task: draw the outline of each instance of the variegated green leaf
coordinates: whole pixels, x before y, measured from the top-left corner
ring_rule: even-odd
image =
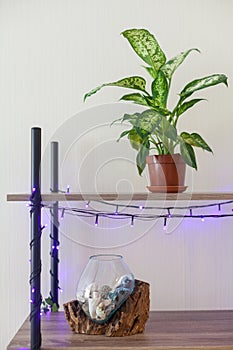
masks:
[[[140,176],[141,175],[146,165],[146,158],[149,154],[150,143],[147,139],[141,146],[138,153],[136,159],[138,171]]]
[[[197,170],[196,158],[195,153],[192,146],[189,144],[181,141],[180,144],[180,152],[182,157],[186,164],[192,167]]]
[[[123,36],[127,39],[134,50],[142,60],[146,62],[150,66],[152,67],[155,73],[157,72],[162,65],[166,62],[166,58],[164,52],[163,52],[154,36],[146,29],[131,29],[123,32]]]
[[[122,87],[126,88],[139,90],[141,91],[145,91],[146,82],[145,79],[139,76],[134,76],[130,77],[127,77],[115,82],[102,84],[102,85],[97,87],[93,89],[89,92],[84,95],[84,102],[88,96],[89,97],[97,92],[104,87],[109,86],[113,86]]]
[[[132,147],[134,149],[138,151],[141,145],[143,140],[142,139],[139,135],[135,129],[131,129],[128,135],[129,140]]]
[[[161,136],[164,136],[172,140],[173,141],[177,141],[177,131],[175,127],[171,124],[170,123],[164,116],[160,124],[160,129],[159,127],[158,131]]]
[[[145,131],[148,133],[153,133],[155,129],[159,127],[160,124],[163,117],[162,118],[161,114],[152,109],[149,109],[139,114],[138,115],[135,126],[140,129]]]
[[[110,86],[116,86],[121,87],[134,89],[138,90],[145,91],[146,82],[144,78],[139,76],[134,76],[130,77],[124,78],[116,82],[108,84]]]
[[[193,48],[183,52],[182,52],[165,63],[161,68],[167,79],[171,80],[172,76],[175,71],[182,63],[191,51],[195,50],[196,51],[200,52],[197,48]]]
[[[161,114],[162,115],[166,116],[171,114],[171,111],[170,111],[165,107],[160,106],[156,105],[155,101],[152,96],[149,96],[145,95],[144,97],[147,102],[148,105],[156,111],[156,112]]]
[[[161,107],[166,107],[167,100],[168,94],[169,89],[167,80],[163,72],[160,70],[156,78],[152,83],[151,89],[152,91],[153,98],[155,102],[155,105]]]
[[[156,108],[155,102],[152,96],[148,95],[144,95],[144,97],[147,103],[147,105],[156,110],[157,109],[159,108],[157,106]]]
[[[124,114],[124,115],[121,119],[122,124],[125,120],[126,121],[130,123],[134,126],[138,125],[137,124],[138,115],[141,115],[138,113],[134,113],[136,114]]]
[[[184,99],[188,97],[193,93],[196,91],[212,86],[222,83],[223,83],[227,86],[228,86],[227,81],[227,77],[223,74],[215,74],[210,76],[209,76],[198,79],[195,80],[186,85],[180,94],[181,98]]]
[[[148,138],[149,135],[151,135],[151,133],[156,133],[156,124],[152,122],[152,124],[146,128],[144,127],[146,126],[145,123],[144,124],[143,122],[139,124],[142,125],[142,129],[141,127],[135,127],[135,129],[137,133],[141,138],[143,141],[147,138]]]
[[[156,73],[152,67],[143,66],[151,76],[154,80],[155,79],[157,75],[157,71]]]
[[[149,109],[140,113],[136,113],[132,115],[126,114],[123,116],[122,121],[127,121],[132,124],[139,136],[144,140],[149,134],[153,133],[160,137],[165,137],[170,139],[173,141],[177,141],[177,132],[176,128],[172,125],[170,123],[166,118],[166,117],[162,115],[153,109]]]
[[[122,132],[117,140],[117,142],[122,138],[130,133],[131,130],[127,130]]]
[[[207,151],[212,152],[212,150],[204,140],[199,134],[195,133],[190,134],[186,132],[182,132],[180,136],[181,136],[184,141],[189,144],[196,147],[199,147]]]
[[[147,100],[146,100],[144,96],[138,93],[131,93],[133,94],[128,94],[121,97],[120,100],[129,101],[131,101],[135,103],[136,104],[138,104],[148,106]]]
[[[176,113],[177,116],[179,116],[185,112],[187,110],[193,106],[197,103],[201,101],[206,100],[201,98],[199,99],[193,99],[189,101],[185,102],[178,107]]]

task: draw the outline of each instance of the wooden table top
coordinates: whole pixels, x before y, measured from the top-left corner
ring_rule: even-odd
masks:
[[[133,349],[144,350],[198,350],[233,350],[233,311],[227,311],[155,311],[150,313],[150,317],[147,323],[145,333],[137,335],[119,338],[91,335],[81,335],[72,333],[67,323],[63,312],[53,313],[42,316],[42,345],[41,350],[81,350],[105,350],[109,349],[118,350],[129,350]],[[6,350],[25,350],[30,349],[29,344],[30,323],[27,319],[23,325],[8,346]]]

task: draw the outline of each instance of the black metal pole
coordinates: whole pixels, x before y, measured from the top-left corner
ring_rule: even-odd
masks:
[[[41,209],[40,176],[41,154],[41,129],[37,127],[31,128],[31,188],[32,192],[31,199],[31,241],[30,245],[31,253],[31,274],[30,278],[31,308],[30,318],[31,326],[31,350],[39,350],[41,346],[41,324],[40,319],[41,297],[41,234],[42,230],[41,225]]]
[[[59,306],[58,290],[59,288],[58,269],[59,257],[58,259],[59,239],[59,231],[58,226],[59,228],[58,213],[58,202],[56,202],[52,205],[51,212],[51,232],[50,236],[51,240],[51,249],[50,253],[51,257],[51,267],[50,271],[51,279],[51,288],[50,295],[53,302]],[[58,183],[58,156],[59,152],[58,147],[58,142],[51,142],[51,192],[58,192],[59,188]]]

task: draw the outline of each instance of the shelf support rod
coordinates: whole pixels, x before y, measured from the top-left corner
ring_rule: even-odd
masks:
[[[50,270],[51,280],[51,285],[50,296],[53,302],[59,307],[59,301],[58,292],[59,288],[58,269],[59,257],[58,259],[59,243],[59,231],[58,208],[58,202],[54,202],[50,210],[51,222],[50,234],[51,242],[51,248],[50,252],[51,258],[51,266]],[[58,142],[53,141],[51,144],[51,192],[56,194],[59,190],[59,186],[58,181],[59,183],[58,167],[59,151]]]
[[[31,204],[30,218],[31,224],[31,240],[30,244],[31,260],[30,290],[31,300],[30,298],[31,306],[30,319],[31,325],[30,342],[31,346],[31,350],[40,350],[41,344],[41,322],[40,318],[41,300],[41,235],[42,231],[41,222],[41,193],[40,189],[41,185],[40,177],[41,157],[41,128],[35,127],[31,129]]]

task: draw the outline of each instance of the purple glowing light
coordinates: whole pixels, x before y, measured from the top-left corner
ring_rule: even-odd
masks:
[[[98,226],[98,215],[96,215],[95,224],[95,226]]]

